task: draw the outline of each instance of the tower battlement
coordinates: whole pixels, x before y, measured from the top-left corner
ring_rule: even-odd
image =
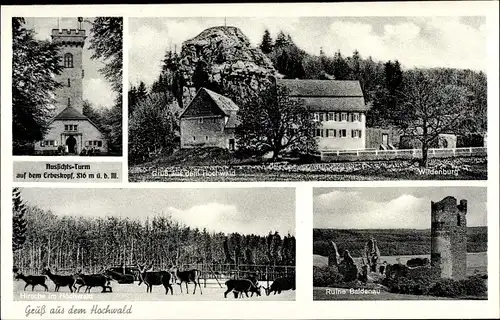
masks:
[[[51,37],[54,43],[58,43],[64,45],[75,44],[79,44],[83,45],[86,38],[86,30],[70,29],[53,29]]]
[[[466,277],[466,257],[467,235],[467,224],[466,220],[467,206],[467,200],[460,200],[458,205],[456,198],[449,196],[438,202],[431,202],[431,265],[437,277],[445,278],[462,279]]]

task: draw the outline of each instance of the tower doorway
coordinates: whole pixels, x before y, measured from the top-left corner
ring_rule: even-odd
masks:
[[[69,136],[66,140],[66,144],[68,147],[68,153],[73,154],[77,153],[76,152],[76,140],[73,136]]]

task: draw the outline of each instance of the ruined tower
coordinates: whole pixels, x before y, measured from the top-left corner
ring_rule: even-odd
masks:
[[[52,42],[59,44],[60,48],[61,63],[64,67],[61,73],[55,76],[55,80],[62,85],[55,93],[57,102],[56,107],[56,114],[68,107],[72,107],[81,114],[83,109],[83,92],[82,85],[84,73],[82,63],[82,57],[83,49],[86,37],[85,30],[81,29],[52,29]]]
[[[466,278],[467,227],[466,219],[467,207],[467,200],[460,200],[460,204],[457,205],[457,200],[453,197],[449,196],[438,202],[431,202],[431,266],[433,274],[437,277],[444,278],[451,278],[457,280]]]

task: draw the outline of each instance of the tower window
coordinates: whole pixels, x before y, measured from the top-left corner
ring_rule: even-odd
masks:
[[[68,87],[71,87],[71,83],[70,78],[68,78],[67,83],[68,83]]]
[[[67,68],[73,68],[73,55],[70,53],[66,53],[64,56],[64,67]]]
[[[71,102],[69,96],[68,99],[67,103],[68,107],[71,106]]]

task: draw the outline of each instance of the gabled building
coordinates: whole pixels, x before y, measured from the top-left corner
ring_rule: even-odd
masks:
[[[350,150],[365,149],[366,113],[369,109],[365,102],[364,96],[359,81],[325,80],[308,80],[276,79],[277,85],[287,87],[291,96],[301,99],[318,124],[315,134],[318,142],[318,149],[321,151],[336,150]]]
[[[236,146],[235,137],[235,129],[239,123],[237,116],[239,108],[231,99],[205,88],[200,88],[193,99],[180,115],[180,126],[181,148],[208,147],[217,147],[231,150],[235,150]]]
[[[52,41],[60,45],[60,53],[62,58],[63,70],[60,74],[55,76],[55,80],[62,85],[55,93],[56,105],[56,115],[49,123],[49,129],[43,140],[35,143],[35,154],[53,154],[57,153],[62,149],[66,154],[77,155],[92,150],[92,153],[107,153],[108,149],[106,139],[97,126],[89,119],[83,115],[83,91],[82,87],[84,74],[82,62],[82,56],[85,39],[85,30],[67,29],[54,29],[52,32]]]

